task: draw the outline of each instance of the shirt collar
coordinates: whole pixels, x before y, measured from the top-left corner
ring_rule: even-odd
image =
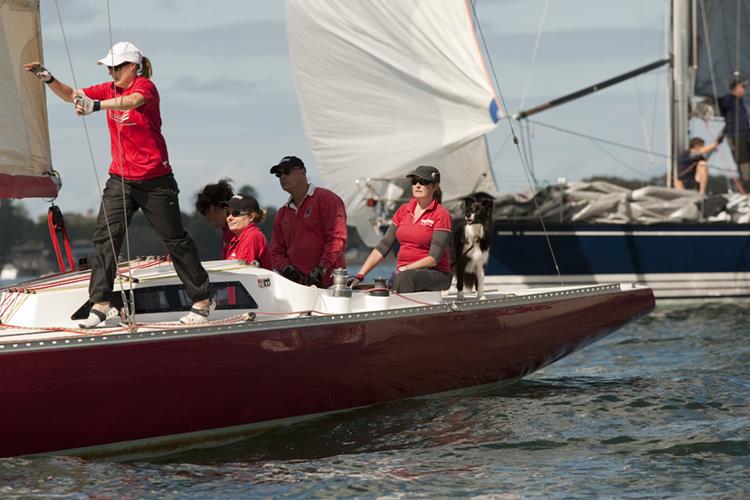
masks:
[[[413,214],[415,210],[417,204],[417,200],[413,197],[410,201],[408,206],[407,209],[409,212]],[[439,202],[435,199],[434,198],[425,210],[424,213],[435,210],[436,207],[438,203]]]
[[[309,183],[305,198],[303,198],[303,203],[306,198],[314,195],[314,192],[316,188],[312,183]],[[295,206],[292,196],[291,195],[285,204],[285,206],[286,206],[296,211],[299,207]]]

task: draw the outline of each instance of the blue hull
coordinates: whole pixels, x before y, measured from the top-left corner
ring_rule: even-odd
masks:
[[[723,298],[750,297],[750,226],[737,224],[555,224],[546,226],[563,281],[567,283],[598,283],[610,281],[630,281],[652,286],[657,297],[674,299],[714,297]],[[497,222],[495,226],[493,244],[487,272],[497,284],[519,283],[543,286],[560,284],[544,233],[539,224],[510,224]]]

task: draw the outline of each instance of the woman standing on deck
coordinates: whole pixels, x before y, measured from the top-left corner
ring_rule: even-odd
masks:
[[[392,289],[400,293],[444,290],[450,288],[450,259],[448,251],[452,222],[450,214],[440,203],[440,174],[437,168],[430,166],[420,166],[406,175],[411,179],[413,198],[399,208],[393,218],[385,235],[368,257],[352,282],[353,287],[363,280],[365,275],[379,264],[387,255],[398,240],[400,247],[398,254],[397,267]]]
[[[112,47],[107,55],[96,63],[107,66],[112,81],[77,90],[54,78],[48,70],[38,62],[25,64],[25,69],[47,84],[52,91],[64,101],[74,102],[77,115],[84,115],[106,109],[111,141],[112,162],[109,170],[110,176],[104,189],[94,237],[95,252],[89,288],[89,299],[92,304],[90,315],[80,326],[84,328],[94,327],[119,314],[112,305],[112,294],[117,264],[117,257],[125,235],[126,228],[136,211],[140,208],[151,226],[163,240],[173,261],[175,269],[193,303],[191,311],[180,319],[181,323],[206,323],[210,310],[208,274],[202,266],[195,244],[183,228],[178,200],[178,186],[173,176],[165,141],[161,133],[160,99],[157,89],[151,81],[152,65],[137,47],[128,42],[119,42]]]

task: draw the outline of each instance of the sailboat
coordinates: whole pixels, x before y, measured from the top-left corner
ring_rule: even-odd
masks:
[[[5,411],[0,412],[0,457],[35,454],[70,454],[88,457],[135,458],[242,440],[261,431],[344,410],[412,397],[468,390],[528,375],[607,335],[654,309],[652,290],[627,284],[488,292],[487,300],[462,302],[440,292],[397,294],[383,287],[352,290],[346,286],[346,270],[335,270],[333,288],[323,289],[295,284],[276,273],[237,261],[205,261],[217,307],[207,324],[188,327],[176,321],[191,305],[169,259],[155,258],[120,263],[115,293],[135,314],[94,329],[79,329],[78,322],[88,314],[88,270],[68,271],[0,289],[0,397]],[[410,36],[440,42],[446,34],[446,18],[456,15],[470,53],[474,43],[464,1],[442,1],[443,14],[426,20],[435,6],[432,1],[396,0],[371,4],[357,3],[360,9],[384,10],[389,5],[405,28],[412,18],[419,26]],[[18,0],[0,5],[3,22],[8,12],[25,19],[2,28],[17,71],[30,43],[39,43],[38,2]],[[347,2],[288,2],[289,37],[329,22],[322,10],[335,14],[354,5]],[[479,92],[477,102],[454,102],[452,106],[470,117],[478,104],[486,107],[483,122],[492,122],[492,95]],[[478,129],[452,146],[473,146]],[[7,32],[26,25],[24,36],[9,37]],[[43,108],[43,94],[38,94],[36,105]],[[412,17],[400,15],[411,6]]]
[[[494,245],[488,268],[492,283],[502,286],[544,286],[562,281],[573,284],[631,281],[651,286],[657,299],[671,301],[749,298],[750,294],[750,233],[747,195],[715,196],[708,200],[694,191],[680,191],[666,187],[649,186],[633,191],[602,183],[578,183],[535,193],[547,224],[544,231],[540,223],[540,215],[529,199],[519,202],[498,199],[503,207],[496,220]],[[668,79],[670,139],[666,180],[670,186],[681,153],[687,150],[689,130],[700,119],[714,119],[719,116],[717,98],[728,91],[730,80],[750,72],[750,13],[747,3],[740,0],[672,0],[670,7],[671,52],[662,60],[582,90],[517,113],[517,118],[522,120],[537,113],[665,65],[669,65]],[[725,209],[713,215],[707,206],[712,204]],[[554,250],[556,262],[549,258],[549,246]]]

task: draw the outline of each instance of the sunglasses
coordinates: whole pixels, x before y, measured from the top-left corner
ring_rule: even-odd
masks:
[[[423,179],[416,177],[412,177],[411,180],[411,185],[413,186],[419,184],[423,186],[427,186],[431,185],[435,181],[424,179]]]
[[[108,68],[109,69],[113,71],[118,71],[120,70],[127,65],[131,63],[127,61],[114,66],[107,66]]]
[[[225,213],[227,217],[231,216],[233,217],[237,217],[245,215],[249,215],[251,213],[248,211],[242,210],[238,210],[234,209],[236,210],[226,210]]]
[[[276,171],[275,174],[277,178],[279,178],[283,175],[288,175],[294,170],[298,169],[298,167],[284,167],[286,168],[281,168]]]

